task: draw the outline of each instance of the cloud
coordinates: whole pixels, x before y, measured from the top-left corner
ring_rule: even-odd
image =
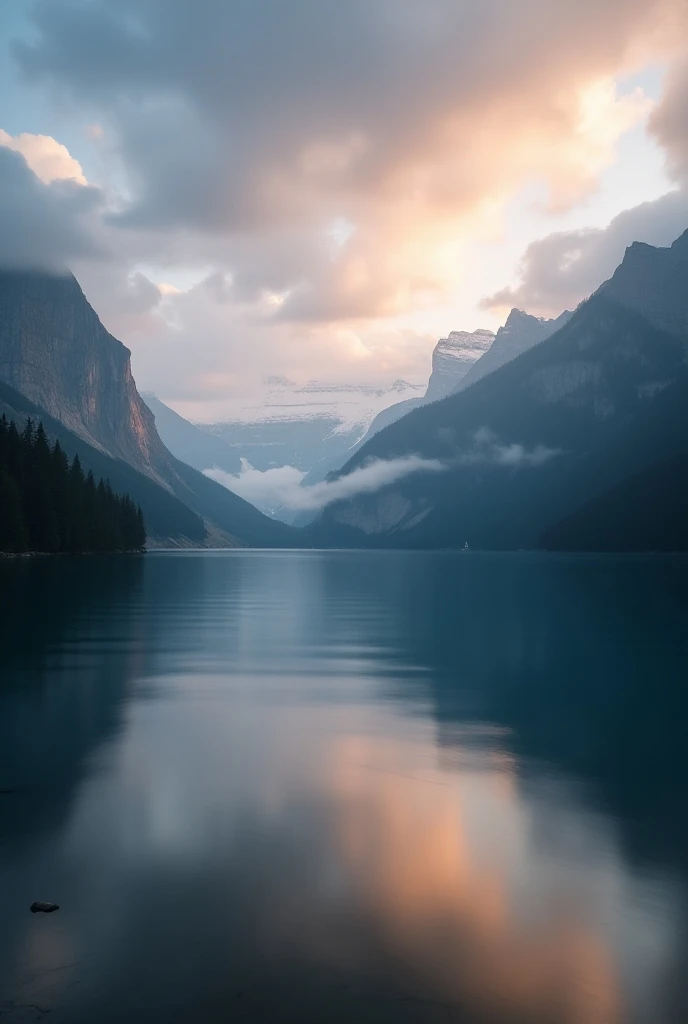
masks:
[[[33,40],[16,45],[15,54],[26,78],[48,85],[78,109],[86,122],[101,125],[125,186],[110,222],[123,230],[183,236],[189,249],[231,278],[230,302],[260,302],[270,297],[275,320],[309,324],[398,315],[439,300],[455,291],[457,259],[469,227],[478,233],[487,213],[527,181],[546,182],[551,208],[563,209],[594,188],[600,171],[612,161],[617,138],[648,111],[640,92],[618,93],[613,76],[674,52],[688,21],[684,0],[560,0],[556,5],[539,0],[350,0],[345,4],[227,0],[92,0],[87,4],[42,0],[34,8]],[[333,224],[351,225],[333,247]]]
[[[232,474],[216,467],[203,471],[206,475],[263,510],[274,513],[281,509],[319,511],[332,503],[376,492],[401,480],[410,475],[425,472],[437,473],[460,466],[487,464],[511,469],[540,467],[561,452],[539,444],[531,448],[517,443],[503,444],[492,431],[484,427],[474,433],[470,448],[447,460],[430,459],[414,454],[388,460],[372,459],[345,475],[304,487],[302,482],[307,473],[287,465],[262,471],[256,469],[243,458],[241,473]]]
[[[308,505],[304,506],[300,502],[309,500],[308,489],[300,486],[307,473],[293,466],[287,465],[262,471],[255,469],[247,460],[242,459],[241,473],[231,474],[216,467],[203,471],[208,476],[247,500],[263,511],[273,514],[284,508],[293,509],[310,508],[315,506]]]
[[[26,133],[12,136],[0,128],[0,146],[21,153],[30,168],[43,183],[48,184],[56,180],[70,180],[82,185],[87,184],[81,165],[69,152],[66,147],[50,136]]]
[[[275,510],[282,507],[294,510],[319,510],[334,502],[377,491],[410,475],[422,472],[440,472],[447,468],[445,464],[436,459],[425,459],[415,454],[389,460],[372,460],[347,475],[305,487],[299,486],[305,474],[290,466],[262,471],[256,470],[245,461],[240,474],[231,474],[217,468],[205,470],[205,475],[218,482],[247,500],[261,507]]]
[[[519,0],[357,0],[319,5],[311,0],[146,0],[31,0],[29,32],[13,48],[15,66],[28,84],[45,89],[77,126],[85,168],[97,167],[100,189],[75,184],[86,177],[78,161],[50,136],[7,136],[34,170],[0,240],[0,260],[72,268],[104,322],[133,349],[136,379],[198,419],[221,418],[268,373],[368,381],[424,378],[435,337],[467,323],[439,323],[438,307],[457,308],[500,229],[502,210],[524,184],[546,190],[550,209],[561,210],[588,194],[614,156],[619,136],[648,115],[645,95],[623,84],[623,74],[652,62],[672,59],[688,28],[686,0]],[[572,301],[553,302],[552,313]]]
[[[626,247],[634,241],[641,241],[657,246],[669,246],[688,226],[688,192],[680,190],[671,192],[656,200],[622,212],[604,229],[588,228],[554,233],[531,243],[526,250],[520,264],[518,284],[503,289],[483,300],[482,307],[486,309],[524,308],[535,314],[548,316],[557,315],[565,308],[573,308],[611,276],[623,257]]]
[[[489,428],[483,427],[477,430],[473,436],[473,447],[458,456],[457,461],[459,465],[468,465],[484,463],[507,468],[535,468],[543,465],[555,457],[561,454],[561,450],[549,448],[540,443],[530,448],[518,443],[503,443]]]
[[[75,180],[64,180],[57,176],[46,185],[30,168],[24,155],[4,145],[0,147],[0,265],[65,271],[73,261],[80,258],[94,260],[105,254],[94,227],[103,199],[99,189],[77,184]]]
[[[685,188],[688,188],[688,57],[671,69],[662,100],[650,120],[650,129],[666,151],[668,168],[673,178]]]

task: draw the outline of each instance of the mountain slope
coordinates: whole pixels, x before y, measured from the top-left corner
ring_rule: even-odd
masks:
[[[628,552],[649,551],[688,551],[688,454],[682,454],[660,462],[630,476],[593,498],[545,530],[539,541],[540,547],[549,550]]]
[[[373,437],[344,468],[345,474],[371,457],[388,459],[414,452],[444,462],[445,472],[413,476],[373,494],[332,505],[310,529],[315,543],[396,546],[458,546],[467,540],[472,547],[532,547],[547,526],[626,474],[642,468],[658,454],[628,443],[628,431],[646,414],[669,403],[676,388],[684,387],[685,346],[675,337],[651,326],[644,318],[599,293],[582,305],[558,333],[457,394],[415,411]],[[659,441],[663,417],[659,417]]]
[[[572,312],[564,311],[558,318],[547,320],[536,317],[514,308],[510,313],[503,327],[498,330],[493,342],[481,358],[476,361],[462,378],[454,390],[463,390],[480,379],[518,356],[533,346],[549,338],[571,318]]]
[[[4,270],[0,272],[0,378],[94,448],[129,465],[169,491],[206,520],[212,534],[221,544],[249,541],[236,529],[239,522],[245,525],[251,544],[279,545],[292,543],[293,532],[267,517],[240,498],[193,470],[185,467],[168,451],[157,432],[153,415],[138,393],[131,372],[129,351],[106,331],[73,277]]]
[[[200,471],[215,467],[219,467],[227,472],[236,473],[241,470],[241,460],[235,449],[218,437],[203,430],[186,420],[165,404],[152,393],[142,393],[142,399],[154,415],[156,428],[164,444],[176,458]]]
[[[341,456],[330,459],[317,466],[304,480],[304,486],[326,478],[329,473],[339,470],[368,440],[385,427],[397,421],[416,408],[441,399],[454,391],[469,371],[489,349],[496,336],[490,331],[479,329],[473,332],[453,331],[446,337],[439,340],[433,351],[431,373],[425,394],[421,397],[413,397],[389,406],[376,415],[364,436]]]
[[[609,280],[599,288],[601,293],[625,306],[642,314],[650,323],[679,337],[688,338],[688,229],[669,248],[656,247],[636,241],[627,249],[623,261]]]
[[[71,460],[77,454],[85,471],[91,470],[96,478],[101,477],[109,481],[116,492],[129,494],[143,509],[150,543],[165,541],[178,545],[203,544],[206,534],[204,521],[167,490],[120,459],[115,459],[89,444],[24,396],[0,380],[0,413],[15,421],[20,430],[30,416],[35,422],[42,421],[51,442],[57,439]]]

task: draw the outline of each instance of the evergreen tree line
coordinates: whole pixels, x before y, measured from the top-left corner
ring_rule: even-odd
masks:
[[[70,462],[57,439],[51,448],[42,423],[37,426],[29,419],[20,434],[14,421],[8,421],[4,414],[0,420],[0,552],[114,552],[138,550],[144,546],[146,535],[142,511],[129,497],[115,494],[107,481],[96,482],[92,472],[84,474],[78,455]]]

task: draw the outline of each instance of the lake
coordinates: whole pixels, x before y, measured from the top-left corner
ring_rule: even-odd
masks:
[[[688,693],[688,560],[656,557],[589,557],[470,553],[189,551],[132,557],[1,559],[0,750],[0,1021],[59,1024],[267,1022],[537,1024],[684,1024],[688,1017]],[[33,900],[56,901],[61,909],[50,915],[29,913]]]

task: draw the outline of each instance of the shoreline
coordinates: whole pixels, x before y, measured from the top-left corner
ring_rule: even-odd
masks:
[[[84,557],[102,555],[119,555],[126,556],[147,554],[147,548],[138,548],[136,549],[101,551],[78,551],[70,552],[62,551],[58,552],[40,551],[24,551],[18,552],[0,551],[0,558],[23,558],[46,557],[60,557],[71,556]]]

